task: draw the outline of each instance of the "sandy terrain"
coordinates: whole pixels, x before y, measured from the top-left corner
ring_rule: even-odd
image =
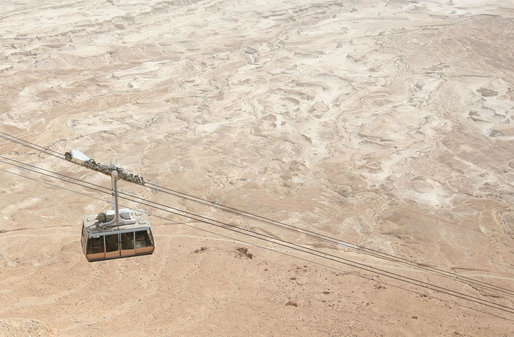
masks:
[[[151,215],[157,247],[154,255],[88,264],[79,245],[81,217],[110,207],[107,195],[0,162],[0,336],[514,336],[514,4],[504,1],[331,1],[309,0],[287,1],[140,1],[7,1],[0,2],[0,136],[0,155],[108,187],[110,178],[5,139],[7,133],[61,153],[76,148],[103,164],[112,161],[152,183],[351,243],[346,245],[321,240],[266,222],[230,214],[214,207],[128,183],[119,183],[124,192],[317,250],[319,257],[134,203],[125,205],[146,208]],[[375,273],[378,269],[423,282],[432,289]],[[368,271],[349,266],[341,260],[367,264]],[[377,251],[402,259],[391,262]],[[432,266],[444,272],[437,275],[426,270]]]

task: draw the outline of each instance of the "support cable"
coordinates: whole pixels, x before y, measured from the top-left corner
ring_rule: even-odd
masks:
[[[180,210],[173,207],[141,198],[145,202],[139,202],[134,199],[126,197],[119,197],[126,200],[135,202],[173,214],[191,219],[213,226],[257,239],[300,252],[349,266],[416,286],[421,287],[448,295],[509,313],[514,313],[514,309],[508,306],[469,295],[430,283],[372,266],[308,247],[292,242],[280,239],[231,224],[209,218],[190,212]],[[89,183],[84,184],[75,182],[75,178],[67,179],[36,171],[34,169],[0,160],[0,162],[66,182],[98,191],[98,189],[89,186]]]
[[[202,204],[239,216],[244,217],[284,229],[296,233],[351,249],[357,250],[376,258],[410,266],[417,269],[422,270],[453,279],[467,284],[502,293],[510,296],[514,295],[514,291],[503,287],[450,272],[434,267],[373,249],[362,246],[340,239],[332,237],[313,231],[296,226],[287,224],[249,212],[213,202],[182,192],[148,182],[144,184],[149,188],[156,191]],[[48,154],[63,160],[65,160],[64,156],[58,152],[23,139],[0,131],[0,137],[13,142]],[[72,177],[53,172],[51,172],[71,179]],[[94,185],[100,188],[108,189],[99,185]],[[82,182],[87,182],[83,180],[78,180]],[[1,158],[8,159],[6,157]],[[123,194],[127,193],[119,192]]]

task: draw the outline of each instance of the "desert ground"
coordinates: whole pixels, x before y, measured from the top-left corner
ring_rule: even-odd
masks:
[[[320,1],[133,0],[81,1],[0,1],[0,336],[514,336],[514,3],[507,1],[468,0],[438,1]],[[74,148],[103,164],[113,163],[172,193],[120,181],[120,190],[164,206],[157,208],[122,199],[123,206],[146,209],[151,218],[156,247],[153,255],[89,263],[82,252],[80,237],[82,217],[110,208],[110,194],[73,184],[74,179],[53,179],[56,173],[110,188],[110,178],[57,157]]]

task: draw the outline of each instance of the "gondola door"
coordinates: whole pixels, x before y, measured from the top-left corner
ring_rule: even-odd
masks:
[[[121,256],[131,256],[135,255],[134,239],[135,233],[133,232],[129,232],[127,233],[121,233],[120,236]]]
[[[109,235],[105,235],[105,258],[113,258],[120,257],[120,255],[119,234],[113,234]]]

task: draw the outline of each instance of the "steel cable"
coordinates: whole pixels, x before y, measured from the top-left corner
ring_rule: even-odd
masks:
[[[454,273],[396,256],[339,239],[296,226],[291,225],[238,209],[213,202],[182,192],[157,185],[147,181],[145,185],[149,188],[159,192],[206,205],[210,207],[214,207],[223,211],[231,213],[235,215],[244,217],[311,237],[323,241],[328,242],[359,251],[363,252],[373,257],[410,266],[420,270],[424,270],[435,274],[453,279],[467,284],[502,293],[510,296],[514,295],[514,291],[509,289]],[[20,138],[0,131],[0,137],[24,146],[32,148],[60,159],[65,160],[63,155],[56,151],[25,140]],[[99,185],[94,185],[100,188],[109,190],[109,189]],[[71,177],[54,172],[53,173],[69,178]],[[85,182],[85,181],[78,179],[80,181]],[[6,138],[11,137],[12,139]]]
[[[119,198],[137,203],[173,214],[191,219],[213,226],[234,232],[283,247],[328,260],[332,261],[380,275],[413,285],[465,300],[509,313],[514,313],[513,309],[507,306],[453,290],[409,277],[338,256],[304,246],[288,241],[275,238],[271,236],[249,230],[235,225],[212,219],[193,213],[177,209],[173,207],[148,200],[143,198],[138,198],[143,202],[124,196]],[[33,172],[66,182],[104,193],[111,193],[89,186],[89,182],[81,183],[77,183],[75,178],[64,178],[37,171],[35,169],[8,162],[4,160],[0,161],[6,164]]]

